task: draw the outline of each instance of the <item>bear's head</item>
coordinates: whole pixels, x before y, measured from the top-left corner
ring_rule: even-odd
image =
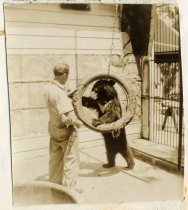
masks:
[[[101,79],[99,80],[95,83],[94,84],[92,88],[92,95],[95,95],[95,99],[96,99],[101,103],[102,101],[102,104],[109,101],[114,99],[117,98],[117,93],[114,87],[115,81],[108,79]]]

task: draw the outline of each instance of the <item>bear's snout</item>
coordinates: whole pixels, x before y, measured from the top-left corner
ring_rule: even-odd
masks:
[[[90,95],[91,98],[95,100],[96,98],[97,100],[97,93],[94,91],[92,91]]]

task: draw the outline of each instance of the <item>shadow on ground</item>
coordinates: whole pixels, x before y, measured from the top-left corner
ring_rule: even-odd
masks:
[[[102,164],[101,163],[87,162],[89,163],[83,162],[81,162],[80,169],[79,177],[98,177],[102,176],[100,177],[112,176],[119,173],[123,170],[129,170],[125,167],[115,166],[116,167],[108,168],[103,168]]]

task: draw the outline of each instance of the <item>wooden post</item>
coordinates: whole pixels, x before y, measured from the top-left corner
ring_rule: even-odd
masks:
[[[142,67],[141,65],[142,71],[142,96],[141,100],[142,106],[142,138],[147,139],[149,139],[149,77],[150,79],[149,72],[149,60],[147,56],[146,56],[142,58]]]
[[[141,100],[142,106],[142,137],[145,139],[149,139],[150,137],[151,127],[149,122],[150,120],[150,67],[151,65],[150,64],[152,56],[153,46],[154,32],[155,16],[155,12],[156,6],[152,5],[151,18],[150,25],[148,49],[147,56],[143,56],[141,60],[141,65],[142,71],[141,69],[142,75],[142,96]]]

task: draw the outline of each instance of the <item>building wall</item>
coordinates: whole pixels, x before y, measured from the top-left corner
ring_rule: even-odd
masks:
[[[118,18],[114,25],[115,5],[102,4],[91,4],[91,11],[78,11],[67,9],[61,9],[59,4],[25,4],[15,5],[5,5],[5,21],[7,44],[7,50],[8,72],[10,99],[11,125],[12,146],[14,159],[20,159],[31,158],[46,155],[48,154],[48,143],[49,139],[47,131],[48,115],[43,96],[43,91],[48,83],[53,77],[53,66],[60,62],[65,62],[69,64],[71,70],[70,75],[70,81],[72,86],[76,87],[77,82],[85,76],[93,72],[107,71],[109,62],[110,48],[112,44],[112,38],[113,24],[116,32],[114,35],[114,48],[112,53],[121,55],[122,51],[122,42]],[[129,75],[134,81],[134,88],[138,96],[137,98],[138,104],[137,113],[131,124],[127,126],[127,131],[129,138],[137,138],[140,134],[140,83],[134,80],[138,73],[135,63],[131,63],[128,67],[124,68],[125,74]],[[102,138],[100,134],[93,132],[93,137],[88,140],[88,128],[83,128],[80,132],[80,142]],[[122,71],[122,68],[112,67],[118,71]]]

